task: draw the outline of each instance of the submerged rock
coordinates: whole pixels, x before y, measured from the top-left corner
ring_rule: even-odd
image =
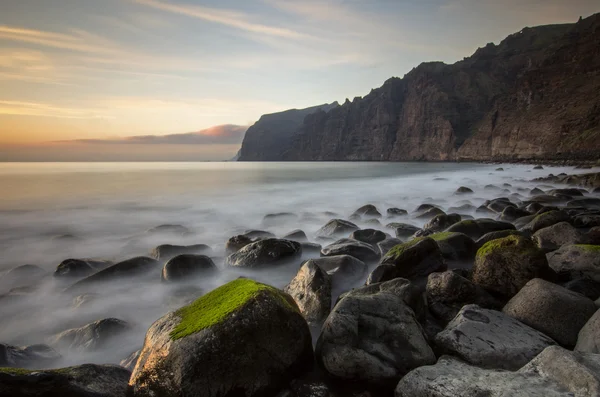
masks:
[[[260,240],[247,245],[236,252],[230,255],[226,259],[226,265],[233,267],[237,267],[256,268],[256,269],[286,264],[300,257],[302,252],[301,244],[295,241],[270,238],[268,239]]]
[[[253,242],[253,239],[244,235],[237,235],[228,239],[225,246],[225,250],[226,256],[236,252],[247,245]]]
[[[0,367],[34,368],[51,366],[61,358],[61,355],[49,346],[42,344],[33,345],[24,347],[18,347],[0,343]]]
[[[312,259],[307,262],[313,262],[331,276],[332,282],[334,288],[343,287],[347,284],[362,279],[367,271],[367,265],[362,261],[350,255],[337,255],[335,256],[331,256]]]
[[[77,282],[68,288],[67,291],[75,291],[90,285],[109,281],[134,278],[140,276],[147,275],[156,269],[160,267],[160,262],[148,257],[136,257],[118,263],[102,270]]]
[[[115,338],[130,330],[130,325],[124,321],[114,318],[108,318],[91,323],[79,328],[70,329],[62,332],[52,338],[52,345],[62,349],[86,351],[97,351],[105,347],[113,342]]]
[[[357,216],[360,218],[364,217],[367,218],[380,218],[381,214],[374,205],[370,204],[368,204],[361,207],[355,211],[352,215],[353,216]]]
[[[172,258],[176,256],[185,254],[206,255],[211,255],[213,252],[211,247],[207,245],[203,244],[199,244],[187,246],[174,245],[168,244],[164,244],[159,246],[158,246],[151,252],[150,256],[160,261],[167,261]]]
[[[54,277],[85,277],[95,272],[103,269],[113,264],[112,262],[103,260],[85,259],[66,259],[60,263],[54,273]]]
[[[515,226],[507,222],[503,222],[485,218],[473,220],[464,220],[449,227],[446,231],[449,232],[456,232],[464,234],[475,240],[488,233],[493,232],[507,230],[515,230]]]
[[[316,232],[316,235],[322,237],[333,237],[343,235],[347,235],[355,230],[357,230],[360,228],[355,224],[346,220],[338,219],[333,219]]]
[[[379,250],[376,250],[372,245],[356,240],[343,238],[323,248],[321,251],[321,256],[327,256],[350,255],[364,262],[372,262],[377,261],[380,257]]]
[[[137,397],[195,395],[210,397],[241,395],[249,397],[255,396],[275,395],[293,379],[298,377],[311,368],[313,360],[312,343],[309,329],[292,298],[280,290],[251,280],[241,278],[224,285],[198,299],[191,304],[164,316],[155,322],[147,332],[143,349],[130,380],[133,395]]]
[[[357,230],[351,233],[349,237],[351,239],[357,240],[369,244],[374,245],[384,240],[389,236],[385,233],[379,230],[373,229],[360,229],[362,230]]]
[[[161,281],[173,282],[189,280],[202,274],[211,275],[215,274],[218,270],[212,259],[207,256],[203,255],[183,254],[185,255],[179,255],[169,260],[163,268],[161,276]]]

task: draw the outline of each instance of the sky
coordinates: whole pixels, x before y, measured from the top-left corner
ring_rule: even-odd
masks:
[[[392,76],[402,76],[423,61],[457,62],[489,42],[497,42],[526,26],[571,22],[600,11],[598,0],[191,0],[0,0],[0,161],[224,160],[233,157],[239,148],[245,130],[263,114],[363,96]]]

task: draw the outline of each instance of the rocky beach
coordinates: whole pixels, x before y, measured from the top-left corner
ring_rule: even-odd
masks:
[[[0,396],[88,396],[92,397],[179,396],[394,396],[398,397],[561,396],[591,397],[600,395],[600,178],[597,168],[551,167],[528,165],[471,165],[458,169],[436,168],[380,177],[267,186],[246,206],[247,217],[232,216],[232,224],[224,216],[231,202],[205,214],[186,208],[179,213],[170,210],[177,222],[162,223],[133,234],[129,232],[127,215],[110,221],[110,232],[120,242],[109,249],[107,237],[86,237],[82,230],[46,237],[47,259],[6,268],[0,275],[0,315]],[[298,191],[299,199],[274,208],[258,204],[269,188],[275,201]],[[32,245],[6,251],[7,257],[42,258]],[[115,228],[121,222],[126,233]],[[94,219],[90,211],[83,219]]]

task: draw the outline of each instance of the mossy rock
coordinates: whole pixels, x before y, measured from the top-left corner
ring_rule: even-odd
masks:
[[[444,258],[452,260],[460,260],[471,261],[475,256],[477,249],[476,243],[466,235],[462,233],[452,232],[441,232],[427,236],[437,242]]]
[[[135,396],[151,396],[172,397],[184,395],[223,396],[243,395],[248,396],[275,395],[288,382],[311,368],[313,360],[311,335],[307,324],[292,298],[287,294],[273,287],[248,279],[240,278],[218,288],[198,299],[191,304],[164,316],[153,324],[147,332],[143,349],[130,381]]]
[[[541,278],[554,280],[555,274],[549,267],[545,254],[528,238],[516,235],[490,241],[485,244],[477,251],[472,278],[474,283],[505,298],[511,298],[529,281],[534,278]]]
[[[486,218],[482,218],[475,220],[464,220],[449,227],[446,231],[449,232],[455,232],[462,233],[475,240],[478,239],[485,234],[492,232],[506,230],[515,230],[515,226],[509,223]]]
[[[423,277],[433,272],[446,270],[446,265],[443,259],[442,254],[438,245],[432,238],[425,237],[416,238],[406,243],[398,245],[389,250],[387,254],[381,259],[381,265],[390,265],[395,267],[396,271],[395,277],[401,277],[409,279]],[[372,282],[378,282],[389,281],[386,279],[381,279],[372,279]],[[386,272],[386,278],[391,276],[389,272]]]
[[[572,245],[565,245],[548,255],[548,261],[551,268],[555,271],[563,278],[572,279],[585,278],[600,282],[600,245],[578,244]]]
[[[520,230],[526,233],[534,233],[541,229],[554,225],[560,222],[567,222],[571,223],[571,218],[566,212],[559,210],[554,210],[539,214],[525,226]]]

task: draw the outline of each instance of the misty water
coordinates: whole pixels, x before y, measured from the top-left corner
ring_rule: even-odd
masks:
[[[331,218],[347,219],[354,210],[367,203],[373,204],[383,213],[380,229],[393,235],[394,231],[384,227],[388,222],[397,221],[422,226],[424,222],[409,217],[386,219],[386,208],[396,207],[412,211],[421,203],[435,203],[445,210],[466,199],[476,206],[491,198],[518,193],[534,186],[529,180],[552,173],[574,172],[573,168],[548,167],[543,170],[533,170],[531,165],[493,165],[462,163],[0,163],[0,253],[0,294],[12,293],[0,299],[0,342],[19,346],[52,342],[52,335],[105,318],[119,318],[132,325],[131,330],[111,344],[96,352],[58,350],[64,357],[55,367],[85,363],[118,363],[142,346],[146,330],[152,322],[196,297],[242,274],[223,268],[224,248],[228,238],[251,229],[267,230],[280,237],[295,229],[303,229],[313,242],[314,233]],[[214,249],[213,260],[222,269],[218,276],[191,280],[184,285],[161,284],[159,272],[134,281],[109,282],[76,294],[63,292],[74,280],[65,281],[52,276],[57,265],[66,258],[96,258],[117,261],[149,253],[155,246],[168,243],[181,245],[208,244]],[[300,265],[299,260],[291,266],[246,275],[278,287],[286,285]],[[38,265],[47,272],[16,282],[2,275],[12,268],[26,264]],[[191,234],[147,233],[150,229],[163,224],[181,225],[191,230]],[[286,218],[276,224],[265,224],[263,218],[268,213],[292,212],[298,219]],[[468,197],[452,195],[459,186],[468,186],[476,192]],[[490,183],[507,190],[503,192],[483,189]],[[88,294],[83,304],[74,303],[83,292]],[[375,227],[357,222],[360,227]]]

